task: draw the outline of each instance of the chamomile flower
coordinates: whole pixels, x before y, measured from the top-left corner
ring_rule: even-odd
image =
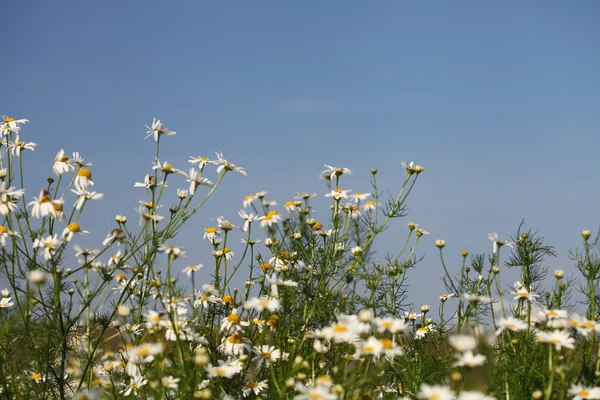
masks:
[[[373,325],[378,329],[376,330],[380,333],[387,331],[391,333],[404,332],[408,326],[404,319],[400,319],[391,317],[386,317],[382,318],[378,317],[373,320]]]
[[[220,353],[232,356],[239,356],[243,354],[250,349],[250,345],[246,341],[240,333],[234,333],[229,336],[222,339],[222,343],[218,346],[218,350]]]
[[[152,210],[148,210],[147,207],[140,205],[136,211],[140,216],[140,221],[139,223],[141,227],[145,222],[153,221],[154,222],[158,222],[164,219],[164,216],[160,216],[154,213],[152,213]]]
[[[255,194],[252,194],[245,196],[243,200],[243,207],[246,208],[250,206],[255,199],[257,199],[257,197]]]
[[[335,189],[330,192],[331,193],[325,194],[325,197],[330,197],[337,201],[338,201],[342,199],[346,199],[349,197],[349,193],[352,190]]]
[[[488,234],[488,238],[493,242],[493,254],[497,254],[496,253],[501,246],[505,245],[509,247],[514,247],[514,243],[508,241],[500,238],[498,234],[499,233],[493,232]]]
[[[255,381],[248,381],[243,390],[243,397],[247,397],[251,395],[252,393],[257,396],[261,394],[262,392],[268,388],[267,380],[264,380],[259,382]]]
[[[109,246],[116,242],[118,244],[124,243],[126,239],[125,233],[124,233],[122,229],[118,228],[112,230],[102,242],[103,246]]]
[[[9,131],[11,131],[15,132],[19,130],[21,124],[23,124],[29,122],[29,120],[27,119],[16,119],[8,117],[5,116],[1,122],[0,126],[0,130],[1,128],[3,134],[5,134]]]
[[[161,186],[163,183],[161,182],[157,184],[154,176],[152,175],[145,175],[144,180],[143,182],[136,182],[133,187],[142,187],[148,189],[150,189],[157,186]]]
[[[247,232],[250,225],[252,223],[260,219],[252,213],[248,214],[244,211],[246,210],[240,210],[238,213],[241,218],[245,221],[242,231]]]
[[[202,169],[208,164],[214,164],[215,162],[210,160],[209,158],[203,157],[189,157],[191,158],[187,161],[190,163],[194,164],[198,164],[198,169]]]
[[[191,195],[194,195],[196,190],[198,186],[203,186],[212,187],[215,185],[209,180],[201,176],[201,172],[194,169],[195,168],[190,168],[189,173],[187,176],[187,181],[190,182],[189,191]]]
[[[311,386],[306,386],[299,383],[296,385],[296,389],[299,393],[298,395],[294,396],[293,400],[338,400],[339,395],[331,392],[331,384],[320,384],[316,383]]]
[[[259,368],[264,364],[273,364],[277,362],[281,357],[281,351],[273,346],[264,345],[257,347],[252,348],[255,355],[253,361],[257,362],[257,368]]]
[[[524,286],[521,282],[516,282],[514,285],[515,295],[514,300],[523,300],[534,301],[537,299],[538,295],[530,291],[530,287],[529,289]]]
[[[322,171],[321,173],[321,177],[327,179],[331,180],[335,178],[345,174],[348,175],[352,175],[352,171],[350,169],[346,168],[338,168],[325,164],[326,170]]]
[[[472,368],[484,365],[486,361],[486,356],[479,354],[473,354],[472,351],[467,351],[461,354],[457,354],[458,361],[454,363],[454,366],[458,366]]]
[[[37,248],[41,249],[45,259],[48,260],[53,256],[57,246],[61,244],[61,241],[55,233],[54,235],[50,235],[45,238],[36,238],[33,243],[33,248]]]
[[[13,156],[20,157],[22,151],[25,150],[29,150],[34,151],[37,144],[33,142],[25,142],[18,140],[20,139],[18,134],[17,134],[13,142],[8,145],[8,148],[11,152]]]
[[[70,190],[78,196],[78,197],[74,205],[75,209],[80,210],[88,200],[99,200],[103,199],[103,193],[98,193],[94,191],[89,191],[83,188],[78,188]]]
[[[0,245],[3,247],[7,246],[6,245],[6,239],[10,236],[15,236],[20,237],[20,235],[16,232],[12,231],[8,229],[3,225],[0,225]]]
[[[422,384],[420,390],[417,394],[418,398],[426,400],[453,400],[455,396],[454,392],[446,386]]]
[[[273,210],[271,210],[265,215],[259,218],[261,227],[270,227],[276,224],[281,221],[281,217],[277,211]]]
[[[568,391],[568,395],[574,396],[572,400],[596,399],[600,399],[600,387],[592,387],[580,385],[572,384]]]
[[[136,397],[138,394],[138,390],[142,387],[148,383],[147,379],[144,379],[142,375],[138,375],[131,378],[129,384],[119,393],[123,393],[125,396],[129,396],[132,392]]]
[[[519,319],[512,317],[507,318],[503,318],[498,321],[498,329],[495,334],[498,335],[505,330],[509,330],[515,332],[525,331],[527,328],[527,323]]]
[[[401,164],[409,176],[413,174],[419,174],[425,170],[423,167],[413,162],[408,163],[403,161]]]
[[[275,311],[280,308],[281,303],[279,299],[273,298],[264,297],[258,298],[255,297],[250,299],[244,304],[244,308],[248,310],[254,310],[260,312],[267,310],[271,311],[271,312]]]
[[[63,231],[61,236],[67,242],[71,240],[75,233],[83,235],[90,233],[89,232],[81,229],[80,225],[76,222],[71,222],[73,223],[68,224]]]
[[[458,396],[457,400],[496,400],[496,397],[491,396],[487,395],[484,393],[473,391],[461,391],[459,396]]]
[[[186,256],[186,252],[184,251],[182,247],[169,245],[165,243],[163,243],[158,246],[158,250],[159,252],[163,252],[168,256],[173,259],[181,258]]]
[[[213,378],[217,377],[230,379],[242,371],[242,362],[236,359],[228,359],[227,361],[219,360],[217,367],[210,364],[206,367],[208,374],[208,378]]]
[[[153,165],[152,169],[155,170],[160,170],[166,175],[174,173],[181,173],[182,171],[176,168],[172,165],[166,161],[164,161],[161,165],[160,160],[156,159]]]
[[[178,384],[180,380],[180,378],[174,378],[174,377],[170,375],[168,376],[164,376],[161,378],[161,382],[162,386],[168,389],[173,390],[177,390],[178,388]]]
[[[242,175],[246,175],[246,172],[244,168],[238,167],[234,164],[228,161],[223,158],[222,152],[220,153],[216,153],[217,157],[217,159],[215,163],[219,165],[217,168],[216,172],[219,173],[224,170],[225,171],[232,171],[241,173]]]
[[[233,309],[230,314],[221,321],[220,332],[225,332],[230,333],[235,332],[239,332],[243,330],[243,327],[246,327],[250,325],[250,323],[241,319],[241,317],[237,314],[237,310]]]
[[[85,160],[81,156],[79,152],[73,152],[72,155],[73,155],[72,160],[79,168],[94,166],[93,165],[91,162],[85,162]]]
[[[31,211],[31,215],[35,218],[42,218],[48,216],[55,216],[56,214],[55,205],[62,205],[63,201],[62,199],[56,200],[50,198],[50,193],[46,190],[42,190],[38,198],[34,197],[34,201],[30,202],[27,206],[33,206]]]
[[[352,194],[352,199],[356,202],[357,202],[368,200],[366,199],[372,195],[370,193],[356,192]]]
[[[168,136],[172,136],[176,134],[176,132],[170,130],[164,127],[164,124],[158,119],[154,118],[151,126],[146,126],[147,130],[148,129],[146,138],[152,136],[155,142],[159,142],[159,137],[163,135]]]
[[[14,304],[10,298],[11,297],[2,297],[0,300],[0,309],[7,308],[14,306]]]
[[[217,257],[215,258],[223,257],[227,260],[231,260],[235,255],[235,253],[231,251],[228,247],[223,247],[219,249],[212,252],[213,256]]]
[[[54,161],[53,170],[56,175],[61,175],[67,172],[75,170],[73,165],[72,165],[71,161],[65,154],[64,149],[61,149],[57,154]]]
[[[91,171],[87,168],[80,168],[77,172],[74,181],[75,187],[82,190],[87,190],[89,186],[93,186],[95,184],[92,180],[92,175]]]
[[[560,350],[564,347],[569,349],[573,349],[575,345],[575,339],[571,337],[567,332],[560,330],[554,330],[550,332],[537,332],[537,340],[542,343],[549,343],[555,346],[556,350]]]
[[[198,264],[196,265],[192,265],[187,267],[183,269],[183,273],[184,271],[188,277],[191,277],[192,273],[194,273],[199,270],[205,265],[201,264]]]

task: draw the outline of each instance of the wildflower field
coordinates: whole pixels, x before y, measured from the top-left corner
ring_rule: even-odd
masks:
[[[580,248],[572,250],[571,259],[581,275],[573,280],[560,270],[549,271],[544,262],[555,250],[535,231],[519,227],[511,239],[491,233],[489,254],[444,255],[445,240],[430,240],[428,246],[439,252],[439,267],[447,291],[432,298],[436,306],[413,304],[405,280],[420,259],[419,244],[429,233],[407,218],[406,200],[427,171],[411,161],[398,164],[398,188],[379,188],[376,170],[371,170],[372,186],[361,192],[350,190],[352,170],[327,165],[321,173],[331,209],[318,212],[329,217],[318,219],[311,201],[317,194],[299,192],[292,200],[270,199],[264,191],[240,198],[239,218],[228,220],[221,216],[198,237],[215,261],[206,266],[186,257],[185,249],[173,244],[184,223],[191,223],[228,175],[247,172],[218,154],[168,162],[161,158],[161,143],[177,134],[155,119],[147,129],[147,139],[155,141],[154,165],[142,181],[134,184],[146,196],[137,209],[139,221],[117,214],[106,237],[93,249],[77,245],[78,237],[88,233],[80,223],[82,212],[99,208],[103,197],[94,183],[92,165],[78,154],[59,151],[52,165],[53,173],[44,188],[26,185],[23,171],[37,144],[27,141],[27,119],[1,118],[0,177],[0,270],[0,397],[6,399],[330,399],[425,399],[429,400],[524,399],[600,399],[600,322],[600,265],[598,237],[584,229]],[[406,236],[397,248],[383,257],[374,251],[376,242],[392,223],[406,226]],[[520,281],[513,283],[501,279],[508,267],[520,271]],[[211,281],[199,281],[198,270],[210,271]],[[582,304],[572,300],[575,295],[585,300]]]

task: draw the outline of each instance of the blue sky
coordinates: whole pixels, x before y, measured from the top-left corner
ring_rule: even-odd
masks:
[[[113,215],[126,213],[134,220],[133,208],[145,193],[132,187],[152,167],[153,143],[144,139],[145,127],[156,116],[178,134],[166,141],[162,158],[185,170],[189,156],[210,156],[217,150],[248,171],[248,177],[230,176],[214,199],[179,237],[190,253],[183,265],[210,261],[209,246],[201,241],[202,227],[221,214],[235,221],[244,195],[264,189],[281,204],[303,189],[325,194],[325,185],[317,179],[324,163],[351,168],[356,172],[343,186],[358,191],[369,191],[369,168],[379,168],[382,187],[395,191],[404,175],[399,162],[414,160],[427,168],[408,203],[410,215],[388,231],[378,247],[381,255],[402,246],[406,223],[413,220],[432,233],[420,249],[427,257],[409,277],[414,302],[436,304],[442,273],[433,242],[438,238],[447,239],[448,264],[458,266],[461,249],[478,252],[492,249],[486,233],[496,231],[508,238],[523,218],[557,248],[559,257],[548,265],[572,271],[567,251],[579,245],[581,229],[598,230],[600,91],[600,4],[594,1],[494,2],[283,2],[99,2],[10,2],[0,29],[3,44],[1,114],[30,119],[21,136],[39,144],[33,155],[27,154],[28,198],[44,185],[57,150],[79,151],[94,164],[95,189],[106,194],[103,202],[92,205],[83,221],[92,233],[85,243],[96,244],[113,225]]]

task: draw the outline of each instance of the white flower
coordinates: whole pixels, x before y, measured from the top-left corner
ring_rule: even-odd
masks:
[[[335,393],[331,393],[330,389],[332,384],[322,384],[316,383],[312,386],[307,387],[297,382],[296,388],[299,393],[298,395],[294,396],[293,400],[312,400],[316,399],[321,400],[337,400],[339,396]]]
[[[265,297],[257,298],[256,297],[250,299],[244,304],[244,308],[248,310],[254,310],[260,312],[267,310],[271,311],[271,312],[275,311],[279,308],[281,303],[278,299]]]
[[[391,333],[404,332],[408,326],[404,319],[399,319],[390,317],[380,318],[378,317],[373,320],[373,324],[377,327],[377,331],[381,333],[387,331]]]
[[[568,395],[575,396],[572,400],[596,399],[600,399],[600,387],[589,387],[581,385],[572,384],[568,391]]]
[[[136,182],[133,187],[143,187],[147,189],[151,189],[153,187],[158,186],[162,186],[163,182],[156,183],[155,178],[153,175],[145,175],[144,180],[144,182]],[[166,184],[165,187],[167,187]]]
[[[146,138],[152,136],[157,143],[161,135],[171,136],[176,134],[176,132],[170,130],[164,127],[160,120],[154,118],[151,126],[146,126],[147,130],[148,129]]]
[[[330,180],[336,177],[338,177],[344,174],[351,175],[352,175],[352,171],[350,169],[346,168],[337,168],[326,164],[324,165],[327,169],[321,172],[321,177],[326,179],[330,179]]]
[[[200,269],[205,265],[202,264],[199,264],[195,265],[189,266],[183,269],[183,270],[189,278],[190,276],[191,278],[191,274],[194,273]]]
[[[493,232],[488,234],[488,238],[493,242],[493,254],[496,254],[498,248],[504,245],[508,246],[509,247],[514,247],[514,243],[501,239],[497,233]]]
[[[273,346],[265,345],[261,345],[263,346],[253,348],[253,352],[255,353],[255,358],[254,356],[253,361],[257,362],[257,368],[261,367],[263,363],[268,364],[273,364],[277,362],[281,357],[281,351]]]
[[[457,351],[462,353],[468,351],[474,350],[477,346],[477,341],[474,337],[466,335],[454,335],[449,337],[449,342],[452,347]]]
[[[350,196],[348,195],[351,190],[335,189],[330,192],[331,193],[325,194],[325,197],[330,197],[337,201],[341,199],[346,199]]]
[[[71,161],[64,153],[64,149],[61,149],[57,154],[53,167],[53,170],[56,175],[61,175],[64,173],[75,170],[73,165],[72,165]]]
[[[0,127],[2,134],[8,134],[8,130],[9,131],[17,132],[20,128],[19,124],[23,124],[30,121],[27,119],[16,119],[8,117],[5,117],[0,125]]]
[[[6,239],[10,236],[15,236],[19,237],[21,236],[17,233],[8,229],[3,225],[0,225],[0,245],[3,247],[7,246],[6,245]]]
[[[252,214],[247,214],[244,210],[240,210],[238,213],[241,218],[245,221],[243,229],[244,232],[247,232],[250,225],[252,223],[260,219],[259,217],[251,213]]]
[[[277,211],[275,210],[271,210],[265,215],[259,218],[261,227],[270,227],[276,224],[281,221],[281,217]]]
[[[147,379],[145,379],[140,375],[138,375],[132,378],[131,377],[130,383],[119,393],[123,393],[125,396],[129,396],[132,392],[137,396],[138,392],[136,391],[143,386],[147,384]]]
[[[218,164],[219,165],[216,172],[219,173],[223,170],[228,171],[233,171],[241,173],[242,175],[246,175],[246,172],[244,168],[238,167],[237,167],[232,163],[228,161],[223,158],[222,152],[220,153],[216,153],[217,157],[216,164]]]
[[[183,249],[182,247],[174,246],[169,245],[165,243],[158,245],[158,250],[159,252],[163,252],[166,254],[171,258],[176,259],[176,258],[185,257],[186,253]]]
[[[62,199],[58,200],[54,200],[49,197],[49,191],[42,190],[38,198],[34,197],[34,201],[30,202],[27,206],[33,206],[31,211],[31,215],[35,218],[42,218],[48,216],[56,216],[57,214],[56,208],[60,207],[61,208],[64,201]]]
[[[217,162],[212,161],[205,157],[190,157],[190,161],[189,159],[188,162],[194,164],[198,164],[198,168],[203,169],[205,165],[210,164],[214,164]]]
[[[190,168],[189,173],[187,176],[187,180],[190,184],[189,190],[191,195],[194,195],[197,187],[202,186],[212,187],[215,185],[209,180],[201,176],[201,172],[194,169],[195,168]]]
[[[224,318],[221,323],[220,332],[225,332],[229,333],[236,332],[241,332],[243,327],[251,325],[247,321],[243,321],[237,313],[237,309],[233,309],[230,315]]]
[[[36,269],[28,272],[27,276],[27,280],[37,285],[40,285],[45,283],[49,277],[49,274],[44,271],[40,269]]]
[[[454,400],[455,395],[453,391],[446,386],[436,385],[432,385],[422,384],[418,393],[418,397],[421,399],[430,400]]]
[[[476,367],[481,366],[485,363],[486,359],[484,355],[479,354],[475,355],[471,351],[467,351],[462,354],[457,354],[458,361],[453,366],[459,366],[472,368]]]
[[[406,171],[409,176],[416,173],[417,175],[425,170],[422,166],[418,165],[413,162],[408,163],[403,161],[401,164],[402,164],[402,166]]]
[[[33,142],[24,142],[19,140],[19,135],[17,134],[13,142],[9,145],[8,144],[8,148],[11,152],[13,156],[20,157],[22,150],[29,150],[34,151],[37,144]]]
[[[0,309],[5,308],[9,308],[13,306],[14,304],[10,298],[11,297],[2,297],[4,298],[0,299]]]
[[[257,396],[268,387],[267,382],[267,380],[265,380],[258,382],[254,381],[250,381],[248,382],[243,390],[243,397],[247,397],[251,394],[253,393]]]
[[[213,366],[209,364],[205,369],[207,370],[208,374],[208,378],[218,377],[231,379],[234,376],[241,372],[242,368],[242,364],[239,360],[235,359],[230,359],[226,361],[219,360],[217,366]]]
[[[33,248],[39,248],[43,249],[43,255],[46,260],[50,259],[54,255],[55,247],[61,244],[61,241],[56,234],[53,235],[50,235],[45,238],[36,238],[33,244]]]
[[[71,240],[73,236],[77,233],[83,235],[88,234],[89,232],[81,229],[80,225],[75,222],[71,222],[73,223],[68,224],[63,231],[61,237],[62,235],[63,239],[67,241],[67,242]]]
[[[175,377],[168,375],[170,376],[163,376],[161,379],[162,386],[169,389],[173,390],[177,390],[178,388],[178,384],[180,380],[180,378],[173,378]]]
[[[557,350],[561,350],[562,347],[573,349],[575,345],[575,338],[570,337],[568,333],[560,330],[554,330],[550,332],[537,332],[537,340],[540,342],[553,344]]]
[[[507,329],[514,332],[525,331],[527,328],[527,323],[519,319],[512,317],[507,318],[503,318],[499,320],[498,325],[498,329],[495,334],[498,335]]]
[[[496,397],[490,396],[480,392],[472,391],[461,391],[460,395],[458,396],[457,400],[496,400]]]

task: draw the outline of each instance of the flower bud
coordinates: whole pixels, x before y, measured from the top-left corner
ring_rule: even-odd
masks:
[[[559,280],[560,279],[562,279],[564,277],[565,271],[563,270],[558,269],[554,271],[554,277]]]
[[[582,235],[583,238],[586,242],[591,236],[591,232],[588,230],[583,230],[581,235]]]
[[[436,240],[435,243],[438,248],[442,249],[445,245],[445,240],[441,239],[443,240]]]

